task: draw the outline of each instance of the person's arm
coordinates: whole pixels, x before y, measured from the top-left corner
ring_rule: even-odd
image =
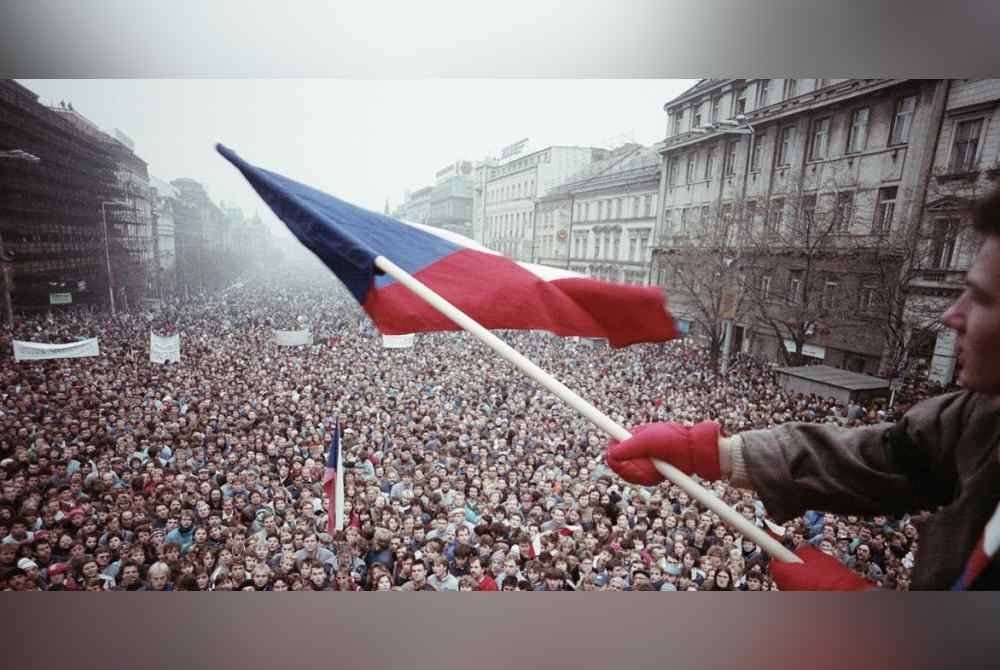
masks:
[[[959,392],[930,399],[914,407],[897,423],[850,429],[823,424],[791,423],[764,430],[749,431],[719,440],[720,464],[723,476],[736,486],[754,489],[760,494],[771,517],[783,522],[813,508],[843,514],[895,514],[924,509],[933,509],[952,500],[958,484],[954,453],[963,429],[971,423],[976,412],[994,412],[995,408],[976,408],[984,402],[973,393]]]

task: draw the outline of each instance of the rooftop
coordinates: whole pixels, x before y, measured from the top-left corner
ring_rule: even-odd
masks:
[[[776,372],[799,378],[822,383],[835,387],[853,391],[866,390],[887,389],[890,385],[889,380],[824,365],[805,366],[777,368]]]

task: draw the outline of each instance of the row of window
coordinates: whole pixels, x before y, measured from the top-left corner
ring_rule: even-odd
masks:
[[[573,238],[572,257],[577,258],[591,258],[604,260],[638,262],[648,260],[650,232],[648,228],[628,234],[627,256],[622,258],[620,253],[623,235],[621,231],[606,231],[600,233],[585,231],[574,234]]]
[[[871,107],[861,107],[851,111],[843,151],[844,156],[862,152],[868,148],[870,139]],[[897,99],[888,139],[888,146],[903,145],[909,141],[916,104],[916,96],[911,95]],[[833,115],[812,120],[808,142],[807,159],[811,161],[824,160],[833,156],[834,147],[831,141],[831,131]],[[714,176],[715,146],[705,149],[704,157],[696,150],[686,156],[685,183],[690,184],[704,180],[710,180]],[[774,164],[778,168],[785,168],[791,165],[798,127],[793,124],[778,128]],[[767,128],[758,131],[752,137],[749,171],[756,172],[761,170],[763,151],[769,135]],[[982,119],[978,119],[978,127],[973,123],[963,128],[962,156],[974,155],[982,125]],[[736,160],[739,140],[729,140],[724,147],[723,176],[733,176],[736,172]],[[675,158],[669,162],[668,181],[669,186],[676,186],[679,178],[680,160]]]
[[[706,205],[665,209],[663,216],[663,231],[665,235],[686,235],[693,232],[704,233],[710,222],[710,207]],[[747,200],[744,207],[742,222],[744,229],[752,228],[759,213],[764,215],[764,235],[776,236],[783,232],[787,210],[785,197],[771,198],[767,211],[761,212],[757,200]],[[843,191],[835,194],[830,219],[821,221],[820,229],[834,233],[852,233],[852,225],[855,221],[855,191]],[[891,231],[898,193],[898,186],[888,186],[878,189],[875,210],[870,230],[871,234],[885,234]],[[816,230],[817,204],[817,193],[803,195],[798,215],[809,230]],[[724,203],[720,210],[721,230],[727,235],[732,235],[734,229],[731,225],[733,209],[732,203]]]
[[[527,237],[534,218],[534,211],[525,211],[492,216],[486,217],[487,225],[491,236],[497,238],[520,237]]]
[[[671,135],[678,135],[683,131],[709,124],[714,124],[724,119],[732,118],[750,111],[748,104],[750,84],[729,93],[712,97],[710,101],[698,100],[688,108],[683,108],[672,113],[671,118]],[[753,109],[758,109],[779,101],[773,99],[773,80],[763,79],[754,82],[755,90]],[[782,87],[782,100],[791,98],[805,92],[804,87],[799,79],[784,79]],[[830,79],[812,79],[812,90],[823,88],[830,83]],[[729,102],[727,115],[723,116],[724,100]],[[707,101],[709,112],[706,118],[702,113]]]
[[[576,203],[573,217],[574,221],[614,220],[619,219],[649,217],[654,216],[654,194],[648,194],[643,196],[621,197],[581,202]]]
[[[504,185],[487,190],[487,197],[486,201],[489,203],[525,198],[531,198],[535,196],[535,180],[532,178],[521,182]]]

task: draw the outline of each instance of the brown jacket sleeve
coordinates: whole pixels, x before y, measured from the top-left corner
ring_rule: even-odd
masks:
[[[958,392],[933,398],[916,405],[897,423],[854,428],[808,423],[788,423],[770,429],[741,432],[742,454],[749,480],[733,484],[753,487],[761,496],[769,514],[781,522],[810,510],[862,515],[881,514],[891,515],[936,508],[954,499],[959,484],[954,453],[963,427],[974,410],[975,394]]]

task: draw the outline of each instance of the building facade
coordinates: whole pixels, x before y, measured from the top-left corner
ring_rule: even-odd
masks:
[[[4,271],[4,302],[10,304],[10,312],[48,309],[54,304],[61,308],[82,304],[107,305],[108,296],[101,203],[122,197],[115,158],[108,151],[109,145],[81,129],[62,114],[40,103],[36,94],[12,80],[0,80],[0,257]]]
[[[177,188],[163,180],[151,175],[150,182],[154,195],[153,225],[155,233],[155,241],[154,250],[157,296],[161,300],[177,295],[177,253],[175,239],[174,209],[180,194]]]
[[[910,298],[907,303],[904,334],[911,363],[926,367],[931,380],[945,385],[954,379],[958,362],[955,332],[940,325],[936,318],[958,297],[964,287],[964,277],[981,242],[971,229],[969,207],[977,198],[1000,186],[1000,79],[956,79],[942,82],[947,92],[923,206],[918,214],[921,230],[920,245],[914,269],[910,274]]]
[[[634,144],[627,144],[614,150],[604,159],[591,164],[542,196],[536,202],[533,259],[542,264],[562,267],[610,281],[633,284],[647,284],[648,280],[657,207],[660,161],[658,149]]]
[[[435,176],[436,180],[430,194],[428,210],[427,224],[454,232],[467,237],[473,237],[473,206],[475,181],[473,164],[469,161],[457,161],[438,171]]]
[[[911,242],[920,236],[914,223],[924,198],[944,108],[944,82],[936,80],[780,79],[704,80],[664,106],[668,119],[660,186],[653,279],[666,288],[682,329],[705,334],[717,318],[730,320],[729,346],[787,361],[782,350],[794,353],[793,362],[812,361],[872,374],[884,367],[886,324],[899,313],[894,306]],[[706,281],[685,285],[684,262],[709,253],[724,259],[719,272],[730,273],[741,310],[706,311]]]
[[[483,244],[518,261],[531,261],[538,253],[535,240],[535,200],[589,164],[607,157],[609,150],[589,147],[551,146],[544,149],[523,155],[516,154],[501,162],[482,168],[482,214]]]

